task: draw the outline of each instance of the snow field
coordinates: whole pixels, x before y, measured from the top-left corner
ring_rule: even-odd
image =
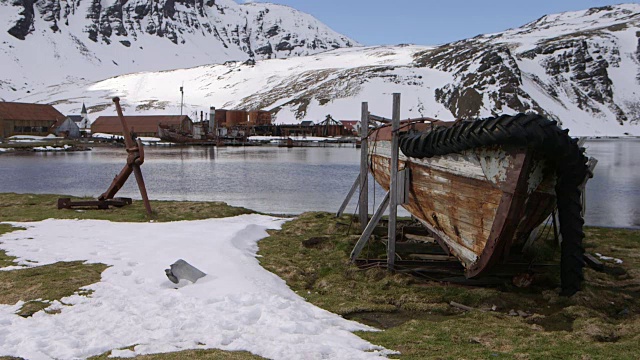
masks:
[[[23,304],[0,305],[0,355],[18,356],[30,359],[84,358],[113,350],[112,355],[128,357],[134,355],[194,349],[217,348],[232,351],[245,350],[270,359],[371,359],[383,357],[391,352],[367,342],[351,333],[358,330],[370,331],[375,329],[350,321],[311,305],[288,288],[283,280],[262,268],[256,258],[257,241],[267,236],[266,229],[279,229],[285,220],[261,215],[245,215],[232,218],[166,223],[117,223],[89,220],[46,220],[41,222],[14,224],[27,229],[0,236],[0,247],[24,266],[42,265],[63,261],[83,260],[111,265],[103,272],[101,281],[86,287],[94,292],[88,297],[76,295],[52,303],[51,308],[62,310],[59,314],[51,315],[41,311],[26,319],[14,314]],[[178,284],[170,283],[163,271],[178,259],[183,259],[208,274],[195,283],[183,280]],[[135,344],[133,350],[124,349]]]

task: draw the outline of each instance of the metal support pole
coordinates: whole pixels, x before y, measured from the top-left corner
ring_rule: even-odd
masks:
[[[181,100],[180,115],[182,115],[183,107],[183,103],[184,95],[183,86],[180,87],[181,96]]]
[[[396,250],[395,252],[396,234],[398,196],[398,162],[399,154],[398,133],[400,118],[400,93],[393,93],[392,129],[391,156],[390,165],[390,186],[389,190],[390,194],[388,235],[387,252],[387,256],[388,270],[392,271],[394,268]]]
[[[361,139],[361,152],[360,175],[359,202],[359,220],[362,232],[364,232],[368,222],[368,127],[369,118],[368,103],[363,101],[361,112],[361,127],[360,131]]]

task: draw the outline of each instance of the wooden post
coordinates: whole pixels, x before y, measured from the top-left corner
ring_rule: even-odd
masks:
[[[583,218],[586,212],[586,185],[588,180],[593,177],[593,173],[594,169],[597,164],[598,160],[592,157],[591,156],[588,160],[587,164],[588,170],[588,174],[581,185],[580,184],[581,198],[581,203],[582,207],[581,216],[582,214]]]
[[[359,204],[359,220],[362,232],[364,232],[368,222],[368,132],[369,128],[368,124],[369,114],[367,102],[363,102],[361,112],[361,128],[360,132],[361,138],[361,152],[360,175]]]
[[[400,93],[393,93],[392,129],[391,156],[390,165],[390,186],[389,190],[390,194],[388,235],[387,252],[387,256],[388,270],[392,271],[394,269],[395,259],[396,226],[397,218],[398,192],[398,183],[397,179],[398,169],[399,147],[398,140],[398,133],[400,117]]]
[[[373,216],[370,222],[367,224],[354,248],[351,253],[350,258],[353,263],[359,255],[371,236],[377,224],[378,224],[389,204],[389,192],[387,192],[384,198],[376,211]]]
[[[336,217],[340,217],[343,213],[352,197],[358,187],[360,183],[360,175],[358,175],[349,192],[347,196],[344,200],[336,215]]]

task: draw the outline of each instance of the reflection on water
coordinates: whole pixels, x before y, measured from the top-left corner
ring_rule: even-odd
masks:
[[[587,153],[599,160],[594,172],[594,177],[587,183],[587,204],[586,223],[590,225],[625,227],[640,227],[640,157],[640,139],[630,140],[622,140],[612,139],[610,140],[593,140],[586,143]]]
[[[293,214],[308,211],[336,211],[359,172],[360,151],[351,147],[299,148],[256,147],[221,148],[206,147],[145,147],[145,163],[142,167],[148,191],[152,199],[222,201],[264,212]],[[123,167],[126,156],[123,148],[95,148],[89,152],[59,153],[16,153],[0,155],[0,192],[37,193],[52,193],[94,197],[105,191],[114,177]],[[599,160],[594,177],[587,185],[588,209],[585,220],[588,225],[640,227],[640,160],[636,156],[640,151],[640,140],[595,140],[587,142],[588,153]],[[138,190],[132,177],[118,195],[139,198]],[[370,212],[384,194],[379,187],[371,187]],[[355,213],[355,200],[346,212]]]
[[[145,160],[142,169],[150,198],[164,200],[191,200],[222,201],[264,212],[293,214],[311,210],[336,211],[359,172],[359,151],[352,147],[300,148],[256,147],[232,147],[219,149],[212,147],[145,147]],[[96,148],[89,152],[59,153],[23,153],[5,154],[0,157],[0,192],[37,193],[52,193],[94,197],[105,191],[114,177],[124,166],[126,156],[123,148]],[[140,198],[133,176],[119,192],[118,196]],[[380,188],[372,189],[370,205],[374,205],[382,195]],[[355,201],[346,211],[354,212]]]

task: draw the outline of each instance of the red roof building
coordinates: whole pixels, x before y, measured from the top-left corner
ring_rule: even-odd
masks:
[[[354,135],[358,135],[360,130],[360,121],[358,120],[341,120],[341,122],[344,126],[346,130]]]
[[[51,105],[43,104],[20,103],[12,102],[0,102],[0,138],[4,138],[16,135],[30,135],[45,136],[49,134],[52,127],[57,123],[62,125],[66,117]]]
[[[158,137],[158,125],[165,125],[172,129],[183,132],[192,133],[193,129],[193,121],[186,115],[148,115],[144,116],[124,116],[130,132],[134,132],[137,136]],[[123,131],[119,117],[115,116],[100,116],[91,124],[91,134],[102,133],[118,135],[122,135]]]

